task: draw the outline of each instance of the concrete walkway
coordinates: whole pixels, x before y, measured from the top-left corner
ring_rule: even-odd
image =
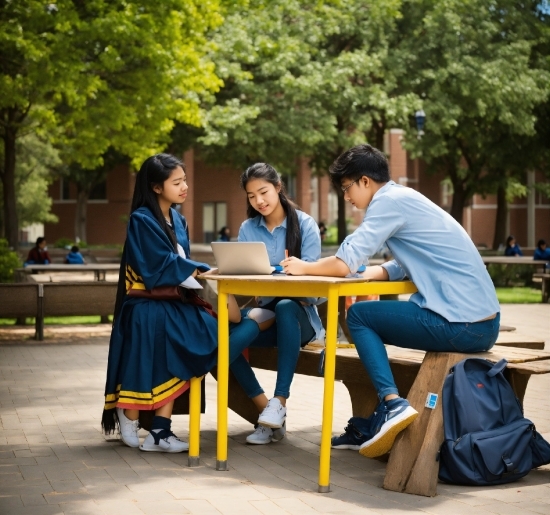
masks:
[[[385,491],[382,487],[385,463],[364,458],[354,451],[332,451],[331,493],[316,494],[322,398],[322,378],[296,376],[288,406],[288,434],[282,442],[263,446],[249,446],[244,443],[251,426],[230,411],[229,472],[215,472],[216,385],[210,376],[207,380],[207,412],[202,419],[201,467],[193,469],[187,468],[187,454],[169,455],[146,453],[126,447],[116,440],[106,440],[99,430],[109,338],[88,328],[84,334],[75,328],[70,334],[51,331],[45,342],[37,343],[4,334],[0,344],[0,515],[113,514],[216,514],[313,515],[318,513],[347,514],[402,514],[425,513],[441,515],[468,514],[485,515],[550,514],[550,465],[535,470],[518,482],[491,488],[460,487],[439,484],[437,498],[427,498]],[[550,347],[550,305],[504,305],[501,323],[517,327],[518,332],[545,339]],[[545,437],[550,440],[550,374],[531,378],[525,401],[525,412]],[[334,433],[342,432],[351,413],[349,398],[343,385],[336,383]],[[175,416],[174,431],[182,437],[187,438],[187,416]],[[275,378],[272,372],[259,371],[260,380],[268,392],[272,390]]]

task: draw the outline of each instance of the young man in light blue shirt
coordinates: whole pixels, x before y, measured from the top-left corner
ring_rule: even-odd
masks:
[[[345,276],[352,274],[385,244],[395,259],[379,266],[368,266],[363,274],[366,279],[379,281],[411,279],[419,290],[408,301],[360,302],[352,305],[348,312],[347,323],[361,360],[378,392],[380,403],[374,414],[368,419],[351,418],[342,436],[333,438],[332,445],[336,448],[358,449],[361,454],[370,457],[383,455],[391,449],[396,436],[416,418],[417,412],[398,394],[383,342],[398,346],[429,351],[452,352],[479,352],[489,350],[494,344],[499,332],[500,309],[492,282],[477,250],[465,230],[447,213],[418,192],[391,181],[386,156],[380,151],[366,144],[354,147],[342,154],[329,169],[333,185],[342,189],[345,199],[359,209],[367,209],[364,219],[355,232],[346,238],[335,255],[310,264],[292,257],[281,262],[286,273],[297,275]]]

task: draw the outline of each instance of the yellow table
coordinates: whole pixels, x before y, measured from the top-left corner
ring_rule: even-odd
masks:
[[[404,294],[417,292],[416,287],[410,281],[396,282],[369,282],[362,279],[352,279],[329,277],[275,275],[271,276],[228,276],[207,273],[200,278],[217,281],[218,299],[218,343],[219,347],[218,364],[218,379],[217,459],[216,470],[227,470],[227,427],[229,356],[229,334],[227,300],[227,294],[277,297],[324,297],[328,298],[327,323],[322,429],[320,450],[319,493],[330,492],[330,457],[332,426],[338,315],[338,296],[368,295],[373,294]]]

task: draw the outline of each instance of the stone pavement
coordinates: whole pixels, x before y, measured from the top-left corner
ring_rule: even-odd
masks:
[[[286,513],[299,515],[332,514],[402,514],[425,513],[437,515],[469,514],[550,514],[550,465],[535,470],[518,482],[489,488],[464,487],[439,484],[435,499],[385,491],[382,487],[385,463],[367,459],[352,451],[332,451],[331,493],[316,493],[322,398],[322,378],[296,376],[288,406],[288,434],[281,442],[264,446],[249,446],[244,443],[251,426],[230,411],[229,472],[215,471],[215,381],[207,377],[207,413],[202,417],[201,466],[193,469],[187,468],[187,454],[167,455],[143,452],[126,447],[114,439],[107,439],[99,432],[108,345],[108,337],[88,330],[83,339],[75,328],[73,335],[51,332],[45,342],[3,339],[0,343],[0,515],[169,514],[279,515]],[[550,305],[504,305],[502,323],[518,327],[517,331],[544,339],[550,346]],[[525,401],[526,416],[534,421],[539,431],[550,440],[550,374],[531,378]],[[341,433],[351,412],[349,398],[342,384],[336,383],[334,431]],[[186,439],[188,417],[175,416],[175,432]],[[260,380],[269,392],[275,380],[273,372],[259,371]]]

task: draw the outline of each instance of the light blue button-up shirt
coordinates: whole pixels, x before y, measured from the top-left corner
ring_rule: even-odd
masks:
[[[259,215],[257,217],[244,221],[239,229],[238,241],[265,242],[270,261],[272,266],[278,265],[285,257],[287,218],[270,232],[267,227],[263,216]],[[302,211],[297,210],[297,214],[302,237],[301,252],[301,259],[310,262],[317,261],[321,256],[321,242],[319,229],[317,224],[313,218]],[[320,300],[316,297],[306,297],[297,299],[307,304],[303,306],[306,311],[309,320],[315,332],[314,339],[323,340],[325,332],[316,307]],[[274,298],[260,297],[258,303],[260,307],[270,302]]]
[[[389,275],[390,280],[401,280],[408,276],[419,290],[409,299],[420,306],[436,312],[451,322],[476,322],[499,312],[500,308],[493,284],[478,251],[462,226],[447,213],[420,193],[410,188],[398,185],[393,181],[389,181],[374,196],[359,227],[344,240],[336,255],[345,262],[353,273],[386,243],[395,260],[383,264]]]

